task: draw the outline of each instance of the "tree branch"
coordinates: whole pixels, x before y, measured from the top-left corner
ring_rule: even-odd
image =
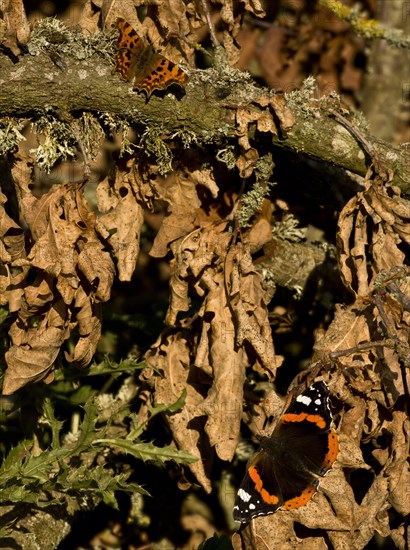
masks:
[[[270,92],[256,87],[245,73],[229,68],[219,71],[212,69],[194,72],[186,90],[186,96],[180,100],[168,94],[161,98],[153,97],[147,103],[144,95],[130,92],[130,84],[121,82],[117,75],[111,75],[112,68],[97,55],[81,61],[65,57],[65,71],[56,66],[47,54],[35,56],[24,55],[14,66],[6,56],[0,56],[0,72],[2,79],[0,90],[0,116],[31,117],[48,113],[81,111],[102,112],[127,118],[130,122],[160,128],[169,135],[185,134],[186,141],[198,144],[225,142],[237,138],[237,109],[244,106],[262,114],[268,107],[260,106],[269,100]],[[351,171],[362,176],[366,174],[368,162],[360,144],[340,123],[332,118],[326,103],[329,98],[314,100],[305,92],[294,92],[285,97],[285,105],[293,116],[294,122],[284,133],[278,126],[277,136],[272,134],[272,145],[303,153]],[[405,193],[410,193],[410,165],[406,148],[395,147],[371,136],[367,136],[381,162],[393,172],[395,184]],[[335,99],[330,109],[335,109]]]

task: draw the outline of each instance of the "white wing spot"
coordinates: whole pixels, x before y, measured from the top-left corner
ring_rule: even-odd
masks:
[[[254,504],[250,503],[249,505],[249,509],[252,510],[254,510],[256,508]]]
[[[241,488],[238,491],[238,497],[245,502],[247,502],[251,499],[251,495],[245,491]]]
[[[296,399],[297,402],[302,403],[307,406],[311,405],[312,399],[307,396],[302,394],[303,395],[299,395]]]

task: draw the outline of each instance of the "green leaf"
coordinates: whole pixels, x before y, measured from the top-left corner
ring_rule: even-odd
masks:
[[[84,407],[85,414],[82,422],[79,428],[79,435],[77,440],[71,451],[71,455],[76,455],[90,448],[96,435],[96,424],[98,416],[98,409],[97,404],[94,398],[90,398],[86,403]]]
[[[161,447],[157,447],[151,443],[136,443],[131,441],[117,438],[119,439],[102,439],[94,441],[94,444],[97,444],[101,446],[110,446],[118,448],[123,452],[131,455],[138,459],[145,461],[152,461],[161,465],[170,460],[172,460],[178,463],[187,464],[192,463],[198,460],[198,458],[185,451],[178,450],[171,446]]]
[[[231,540],[227,535],[223,535],[219,537],[216,535],[208,539],[199,545],[197,550],[233,550],[233,546]]]
[[[150,418],[151,418],[157,414],[164,412],[174,413],[182,409],[185,403],[186,396],[187,394],[186,389],[183,389],[181,395],[176,402],[169,404],[161,404],[157,405],[153,408],[150,408],[149,411],[151,415]]]
[[[107,355],[102,362],[98,364],[94,363],[87,369],[81,370],[68,369],[60,370],[56,370],[55,375],[55,381],[68,380],[76,380],[80,378],[87,377],[105,375],[118,375],[124,372],[131,372],[138,369],[139,370],[144,368],[147,366],[145,361],[138,362],[134,359],[127,358],[117,363],[111,360]]]
[[[54,450],[60,448],[60,434],[63,424],[63,422],[57,420],[54,414],[54,411],[51,402],[50,398],[45,398],[43,405],[43,414],[50,426],[52,431],[52,441],[51,445]]]
[[[7,456],[3,461],[0,467],[0,486],[9,478],[13,476],[17,476],[19,473],[22,460],[27,456],[32,445],[32,442],[28,440],[24,440],[12,449]]]
[[[182,409],[185,403],[186,395],[186,391],[184,388],[181,395],[176,402],[169,404],[160,404],[156,406],[149,409],[149,416],[148,420],[140,425],[138,425],[138,420],[136,415],[129,415],[132,423],[133,427],[128,436],[127,439],[136,440],[140,437],[149,421],[157,415],[161,413],[167,412],[174,413]]]

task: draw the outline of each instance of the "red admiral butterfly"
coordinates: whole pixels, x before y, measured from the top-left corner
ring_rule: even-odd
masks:
[[[270,437],[262,437],[259,451],[248,463],[246,473],[237,494],[233,511],[234,519],[245,524],[255,517],[275,513],[278,509],[289,510],[298,508],[308,503],[317,490],[319,483],[317,476],[324,476],[336,460],[339,448],[337,434],[331,427],[332,417],[329,405],[329,391],[325,382],[316,382],[293,400],[283,414]]]

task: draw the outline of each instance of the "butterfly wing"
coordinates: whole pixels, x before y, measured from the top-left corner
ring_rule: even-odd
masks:
[[[283,500],[277,480],[275,469],[275,463],[267,453],[261,450],[248,462],[246,472],[236,496],[233,512],[234,520],[242,523],[246,523],[255,517],[262,515],[268,515],[273,513],[283,504]]]
[[[160,54],[156,53],[149,47],[144,53],[144,59],[141,65],[142,71],[137,70],[136,77],[134,84],[134,90],[140,91],[144,90],[149,98],[154,89],[163,90],[173,84],[177,84],[183,87],[188,81],[188,77],[186,73],[175,64]]]
[[[294,400],[285,412],[279,424],[272,435],[274,440],[278,438],[285,447],[292,461],[299,470],[304,469],[317,475],[323,476],[332,466],[338,454],[338,439],[335,430],[331,428],[332,419],[331,410],[329,404],[329,390],[324,382],[316,382]]]
[[[151,46],[147,46],[143,39],[139,36],[130,24],[122,18],[117,18],[116,25],[119,31],[119,37],[117,45],[116,64],[115,72],[120,72],[122,80],[129,81],[134,80],[134,85],[133,90],[144,91],[149,98],[154,89],[163,90],[173,84],[184,86],[188,80],[187,74],[175,64],[160,54],[155,52]]]
[[[129,23],[122,18],[117,18],[116,25],[120,33],[117,45],[117,53],[115,57],[116,63],[115,71],[120,73],[123,80],[130,81],[135,75],[135,70],[138,63],[141,58],[146,47],[144,40],[140,37]]]
[[[317,490],[319,483],[317,476],[323,476],[332,466],[338,454],[338,441],[336,432],[331,428],[332,418],[328,400],[329,390],[324,382],[317,382],[311,386],[291,403],[282,416],[272,435],[261,439],[261,448],[255,457],[248,463],[246,473],[236,497],[234,509],[234,518],[238,521],[245,523],[258,516],[271,514],[280,508],[284,510],[292,510],[303,506],[309,502]]]

